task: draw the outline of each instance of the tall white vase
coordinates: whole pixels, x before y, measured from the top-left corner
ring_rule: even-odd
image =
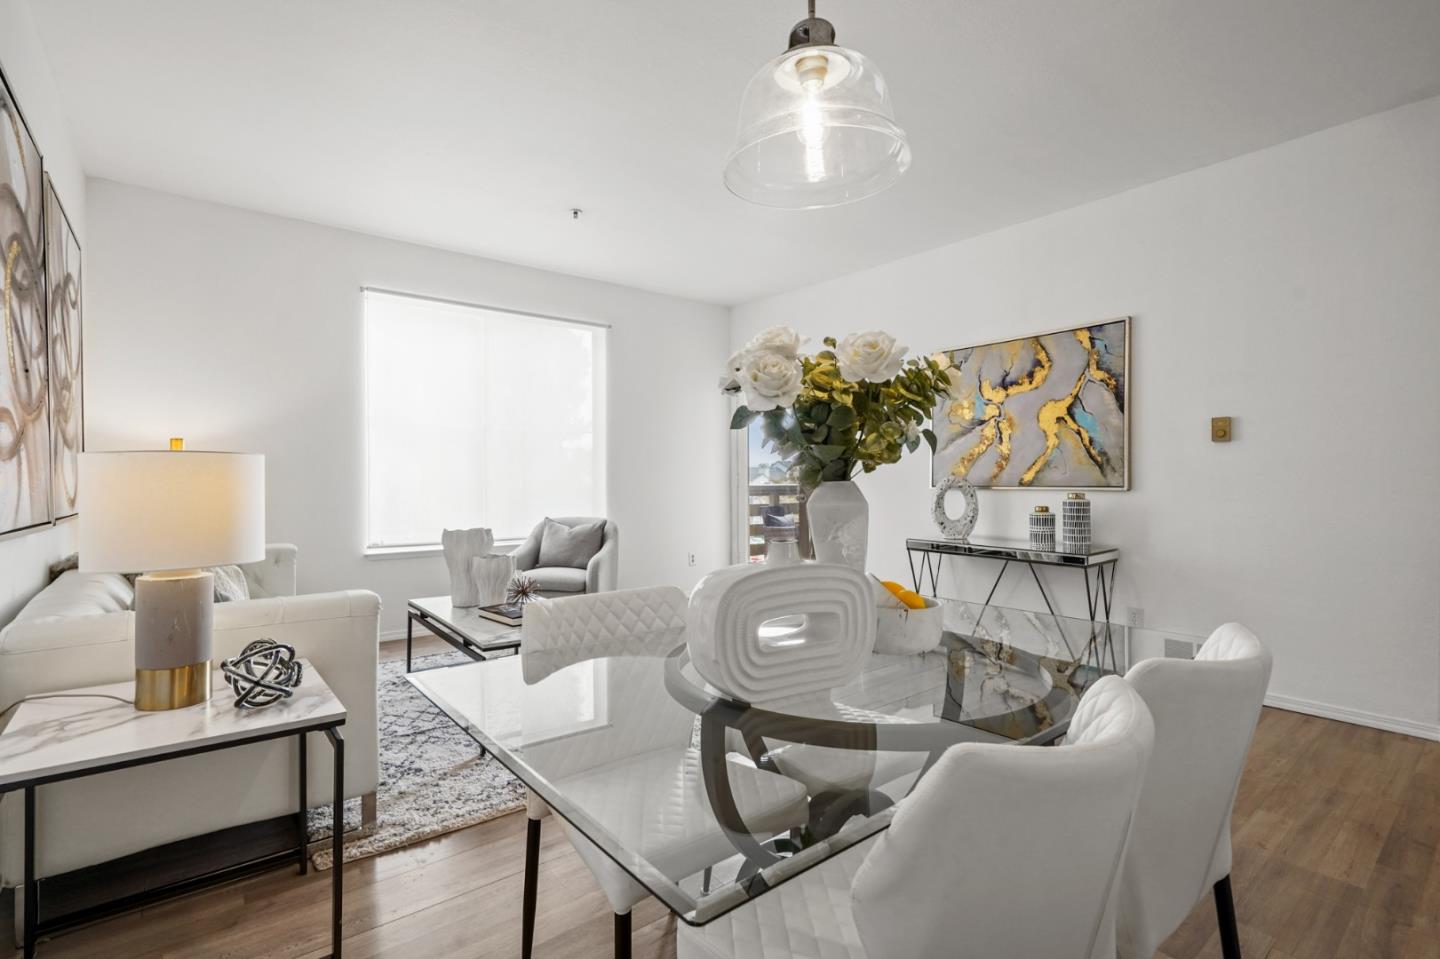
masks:
[[[868,532],[868,502],[856,484],[851,481],[822,482],[810,495],[805,506],[817,562],[847,565],[863,573],[866,567]]]
[[[481,604],[476,582],[472,574],[472,559],[488,554],[494,542],[492,531],[486,527],[462,530],[442,530],[442,547],[450,578],[451,604],[455,607],[472,607]]]

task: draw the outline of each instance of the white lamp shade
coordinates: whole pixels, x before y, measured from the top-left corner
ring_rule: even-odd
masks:
[[[79,569],[94,572],[151,572],[253,562],[264,559],[265,541],[264,456],[257,454],[184,451],[132,451],[79,454],[79,469],[86,491],[85,509],[79,524]]]

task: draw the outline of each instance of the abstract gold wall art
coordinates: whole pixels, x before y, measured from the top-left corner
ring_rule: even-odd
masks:
[[[42,219],[43,215],[41,155],[25,123],[8,84],[0,74],[0,270],[0,406],[0,533],[47,524],[51,517],[46,324]]]
[[[48,174],[45,178],[45,268],[48,292],[47,298],[50,394],[51,488],[54,518],[58,520],[78,513],[78,455],[83,449],[82,279],[80,247]]]
[[[1129,489],[1129,316],[1057,332],[948,351],[951,362],[952,397],[941,400],[933,416],[938,448],[932,462],[932,486],[949,474],[964,477],[977,487],[1010,488]]]

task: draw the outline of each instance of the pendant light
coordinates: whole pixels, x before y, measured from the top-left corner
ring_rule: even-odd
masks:
[[[725,163],[724,183],[731,192],[750,202],[772,207],[806,209],[840,205],[878,193],[895,183],[910,165],[910,152],[905,132],[895,123],[886,81],[870,60],[858,52],[835,45],[834,25],[815,16],[815,0],[809,0],[809,16],[793,27],[788,51],[763,66],[749,82],[742,100],[737,140]]]

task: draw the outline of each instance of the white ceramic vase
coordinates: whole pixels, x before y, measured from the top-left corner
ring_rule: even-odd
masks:
[[[816,561],[848,566],[861,572],[865,572],[868,534],[868,502],[854,481],[822,482],[809,496],[805,504]]]
[[[509,555],[491,555],[477,556],[471,560],[472,578],[476,592],[478,606],[496,605],[504,601],[508,585],[514,571],[513,557]]]
[[[475,579],[472,572],[472,559],[489,554],[494,541],[492,531],[486,527],[462,530],[442,530],[442,547],[450,578],[451,606],[462,608],[480,605],[480,600]]]

